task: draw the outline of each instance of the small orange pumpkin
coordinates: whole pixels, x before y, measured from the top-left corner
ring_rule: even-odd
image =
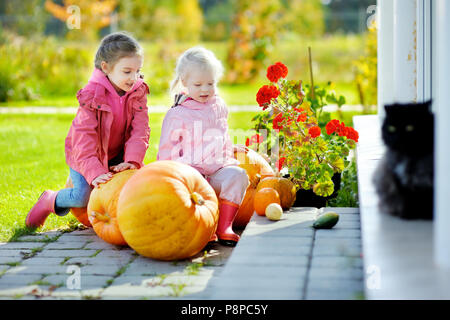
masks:
[[[70,211],[75,218],[80,222],[87,227],[92,227],[92,226],[88,218],[87,212],[87,208],[86,207],[84,208],[71,208]],[[71,179],[70,176],[67,179],[65,187],[68,188],[73,188],[73,184]]]
[[[271,188],[260,188],[256,193],[254,199],[254,208],[256,213],[261,216],[265,216],[265,212],[266,208],[269,204],[274,203],[280,204],[280,197],[278,193],[275,189]]]
[[[126,170],[115,174],[108,182],[99,185],[99,187],[94,189],[91,194],[88,206],[88,217],[97,235],[106,242],[116,245],[125,245],[127,244],[120,231],[117,221],[117,202],[122,188],[129,179],[134,175],[137,170]]]
[[[141,168],[130,178],[121,191],[117,208],[117,214],[120,230],[128,245],[141,255],[158,260],[176,260],[190,257],[201,251],[209,241],[216,230],[218,219],[218,201],[215,191],[200,173],[190,166],[182,163],[168,160],[161,160],[149,164]]]
[[[261,190],[263,188],[271,188],[275,189],[278,193],[280,197],[280,204],[283,210],[287,210],[291,208],[296,198],[296,188],[293,182],[288,179],[280,177],[268,177],[261,180],[262,181],[258,184],[257,191]]]

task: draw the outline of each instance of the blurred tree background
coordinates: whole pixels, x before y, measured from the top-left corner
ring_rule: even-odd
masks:
[[[376,4],[376,0],[272,0],[262,1],[240,0],[99,0],[1,0],[0,8],[0,101],[14,101],[44,99],[48,97],[74,97],[77,90],[84,85],[92,72],[94,55],[100,38],[111,32],[124,30],[133,34],[145,49],[144,74],[154,96],[165,96],[174,69],[177,56],[188,47],[200,44],[214,51],[224,64],[226,72],[222,83],[225,89],[252,97],[233,102],[253,100],[258,86],[266,81],[265,70],[268,65],[277,61],[283,61],[289,68],[289,78],[309,80],[307,47],[312,46],[315,78],[318,84],[332,81],[341,94],[349,96],[348,102],[366,105],[376,104],[376,32],[369,32],[367,25],[369,6]],[[75,25],[78,18],[79,28]]]

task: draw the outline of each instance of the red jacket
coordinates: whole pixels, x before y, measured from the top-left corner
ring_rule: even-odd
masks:
[[[89,184],[100,175],[109,172],[108,161],[108,149],[111,125],[113,120],[113,116],[109,103],[121,103],[121,99],[125,99],[125,106],[127,110],[124,150],[124,162],[132,162],[140,166],[144,165],[143,160],[147,151],[150,132],[147,103],[148,86],[141,80],[137,81],[131,90],[121,97],[117,93],[111,92],[113,88],[106,76],[96,68],[93,75],[86,86],[77,92],[77,98],[79,102],[79,107],[65,141],[65,147],[66,163],[73,169],[82,174]]]

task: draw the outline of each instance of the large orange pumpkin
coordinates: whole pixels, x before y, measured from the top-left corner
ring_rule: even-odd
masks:
[[[117,221],[117,204],[120,192],[127,181],[135,174],[137,170],[126,170],[115,174],[108,182],[99,185],[99,187],[94,189],[91,194],[88,206],[88,217],[97,235],[106,242],[116,245],[125,245],[127,244],[120,231]]]
[[[84,208],[71,208],[70,211],[75,217],[76,219],[84,225],[88,227],[92,227],[92,226],[88,218],[87,212],[87,208],[86,207]],[[70,176],[67,179],[65,187],[68,188],[73,188],[73,184],[71,179]]]
[[[197,170],[183,163],[168,160],[152,162],[143,167],[130,178],[123,188],[118,201],[117,214],[120,230],[128,245],[141,255],[160,260],[177,260],[190,257],[201,251],[209,241],[216,230],[218,219],[218,201],[215,191]]]
[[[247,151],[241,152],[235,151],[234,156],[239,162],[240,167],[246,170],[248,176],[251,183],[260,179],[256,176],[259,175],[261,179],[266,177],[275,176],[275,174],[272,168],[269,164],[261,155],[254,151],[248,148],[241,147]]]
[[[293,182],[288,179],[280,177],[268,177],[261,180],[257,188],[257,192],[263,188],[271,188],[275,189],[278,193],[280,197],[280,204],[283,210],[287,210],[291,208],[295,201],[296,197],[296,188]]]

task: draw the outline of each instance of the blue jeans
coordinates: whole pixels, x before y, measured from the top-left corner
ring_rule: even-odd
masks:
[[[73,187],[60,190],[56,196],[55,205],[55,212],[58,216],[63,216],[70,212],[70,208],[83,208],[87,207],[89,200],[90,194],[93,188],[89,184],[86,180],[83,175],[76,171],[70,168],[70,177],[72,181]],[[116,156],[108,161],[108,165],[111,166],[117,165],[123,161],[123,151]]]
[[[84,177],[78,172],[70,168],[70,177],[73,184],[73,188],[68,188],[60,190],[57,195],[55,202],[55,210],[57,215],[62,216],[66,215],[72,207],[81,208],[87,207],[89,199],[90,194],[92,189]]]

